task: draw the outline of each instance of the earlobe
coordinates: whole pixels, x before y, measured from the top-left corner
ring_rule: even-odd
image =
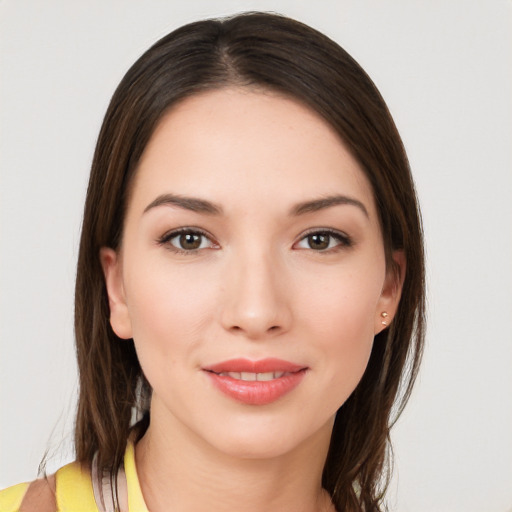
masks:
[[[100,249],[100,260],[103,270],[109,303],[110,313],[110,323],[114,332],[121,338],[126,339],[132,338],[132,329],[130,317],[126,301],[119,254],[111,248],[104,247]]]
[[[383,330],[389,327],[397,311],[401,296],[406,269],[406,262],[403,250],[395,250],[392,255],[393,263],[387,270],[385,279],[375,316],[375,320],[374,335],[378,334]]]

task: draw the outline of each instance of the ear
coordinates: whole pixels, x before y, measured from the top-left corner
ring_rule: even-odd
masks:
[[[100,249],[100,259],[103,270],[109,302],[110,314],[110,323],[117,336],[124,339],[128,339],[132,338],[132,327],[129,313],[126,301],[121,266],[120,256],[114,249],[104,247]]]
[[[403,250],[397,250],[392,253],[393,264],[387,270],[383,288],[377,306],[375,317],[374,332],[375,336],[390,325],[397,311],[401,296],[406,269],[406,260]]]

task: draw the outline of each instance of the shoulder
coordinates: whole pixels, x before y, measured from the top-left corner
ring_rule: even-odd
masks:
[[[55,510],[55,480],[54,476],[50,476],[27,483],[16,485],[4,490],[0,494],[0,512],[23,512],[27,511],[52,512]]]
[[[78,462],[74,462],[60,468],[54,475],[29,483],[24,483],[11,487],[0,492],[0,512],[44,512],[48,511],[67,512],[97,512],[105,509],[104,496],[111,496],[111,479],[99,478],[96,466],[93,461],[94,486],[91,474],[91,468],[82,466]],[[123,463],[116,478],[121,510],[134,510],[138,512],[148,512],[142,494],[135,464],[134,445],[130,442],[127,446]]]
[[[19,508],[29,486],[29,483],[20,483],[22,484],[15,485],[0,491],[0,511],[5,512],[17,512]]]
[[[98,510],[95,501],[90,472],[82,468],[76,461],[61,468],[54,475],[28,483],[19,484],[0,491],[0,512],[13,512],[57,510],[59,512],[94,512]]]

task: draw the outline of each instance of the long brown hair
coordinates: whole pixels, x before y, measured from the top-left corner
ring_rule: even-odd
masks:
[[[380,219],[388,265],[392,265],[391,252],[402,248],[407,262],[400,305],[391,326],[376,336],[368,366],[357,388],[337,413],[330,448],[323,472],[323,483],[338,510],[380,511],[384,508],[383,497],[389,476],[389,429],[407,401],[418,370],[424,338],[425,310],[424,259],[421,222],[414,186],[403,144],[384,101],[372,81],[358,64],[337,44],[312,28],[283,16],[263,13],[247,13],[225,19],[200,21],[179,28],[156,43],[129,70],[114,93],[102,126],[93,160],[84,214],[77,273],[75,305],[75,325],[80,384],[75,436],[77,460],[88,466],[97,451],[100,468],[114,474],[121,463],[133,421],[133,410],[146,414],[138,431],[142,434],[148,423],[148,412],[143,404],[149,391],[135,352],[133,341],[119,339],[110,328],[107,296],[99,255],[100,247],[119,248],[129,188],[142,153],[162,115],[177,102],[200,91],[216,89],[232,85],[265,88],[293,97],[313,109],[333,127],[357,160],[371,182]]]

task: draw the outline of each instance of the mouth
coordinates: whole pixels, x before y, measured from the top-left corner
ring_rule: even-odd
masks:
[[[256,381],[260,382],[265,381],[269,381],[280,378],[287,374],[287,372],[266,372],[262,373],[244,372],[223,372],[216,374],[224,377],[229,377],[236,380],[241,380],[247,382],[252,382]]]
[[[276,401],[293,390],[300,384],[308,369],[307,367],[279,359],[268,358],[263,360],[253,361],[245,359],[234,359],[203,368],[203,370],[214,384],[215,388],[231,399],[249,405],[265,405]]]

